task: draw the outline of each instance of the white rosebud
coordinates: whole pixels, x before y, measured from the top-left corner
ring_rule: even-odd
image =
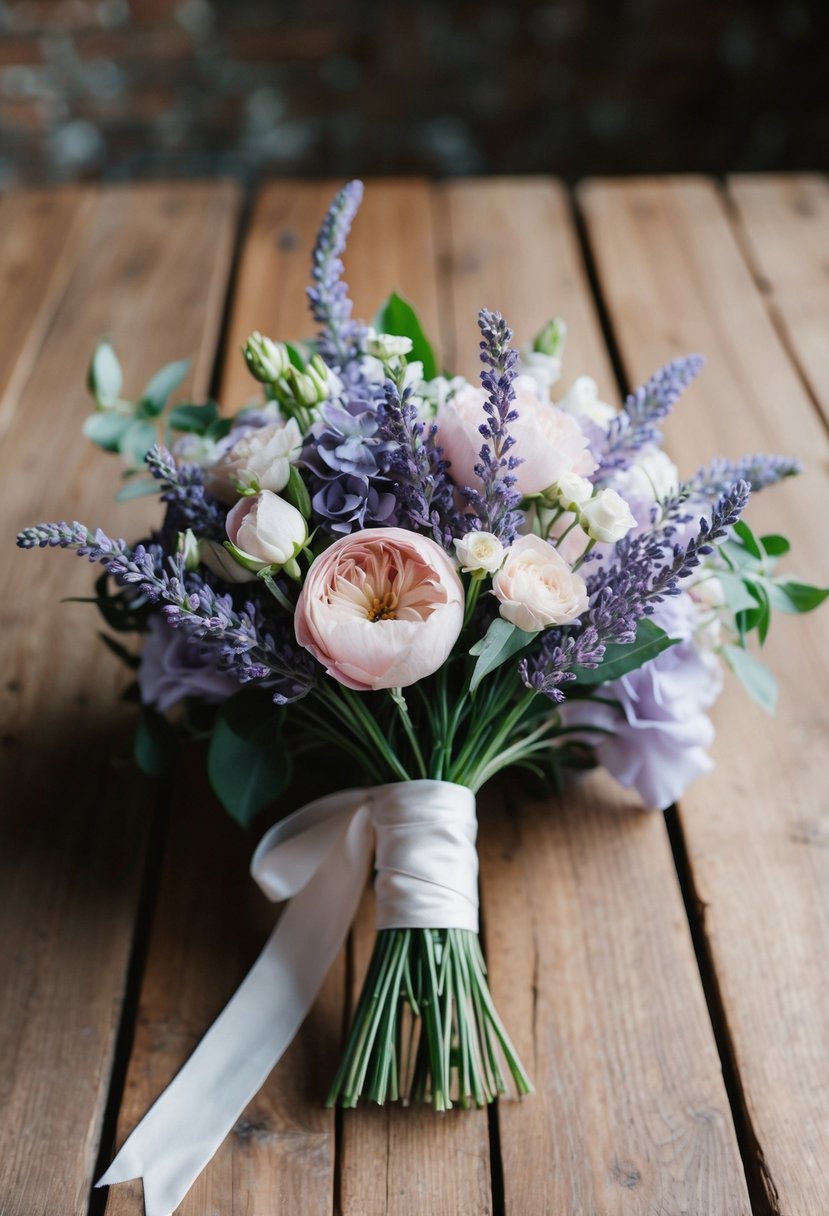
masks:
[[[189,571],[196,570],[201,559],[200,554],[199,543],[194,533],[190,528],[185,531],[177,533],[176,552],[183,557],[185,569]]]
[[[279,420],[269,425],[248,431],[206,472],[205,484],[210,493],[228,505],[238,500],[240,491],[268,490],[277,493],[288,484],[291,466],[299,457],[302,446],[302,434],[295,419]]]
[[[566,394],[558,403],[559,407],[574,417],[584,417],[604,429],[617,413],[613,406],[600,400],[598,386],[593,377],[581,376],[576,379]]]
[[[413,341],[407,337],[382,333],[378,333],[375,329],[370,327],[366,333],[366,350],[369,355],[383,362],[387,362],[391,359],[408,355],[413,350]]]
[[[233,555],[237,561],[255,571],[268,566],[283,566],[292,562],[307,540],[306,521],[300,512],[288,502],[267,489],[255,496],[243,498],[232,508],[227,519],[227,533]]]
[[[581,508],[579,519],[580,525],[592,540],[604,543],[614,543],[620,540],[637,524],[627,502],[613,489],[604,489]]]
[[[493,580],[493,591],[500,602],[500,616],[527,632],[536,632],[551,626],[569,624],[587,610],[588,598],[585,582],[549,543],[536,535],[530,534],[519,538],[507,551],[505,562]]]
[[[468,573],[481,572],[492,574],[498,570],[503,562],[505,550],[501,542],[494,534],[484,531],[473,531],[454,541],[458,563],[463,571]]]
[[[571,473],[561,476],[553,489],[553,493],[559,505],[566,510],[579,510],[593,495],[593,483],[588,479]]]
[[[243,348],[243,354],[248,367],[255,379],[263,383],[272,384],[285,375],[291,365],[287,349],[283,343],[274,342],[257,331],[250,335]]]

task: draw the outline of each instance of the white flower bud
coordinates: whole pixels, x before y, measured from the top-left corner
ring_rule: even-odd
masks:
[[[407,337],[382,333],[378,333],[374,328],[368,328],[366,335],[366,354],[385,362],[398,357],[409,355],[413,348],[412,340]]]
[[[244,357],[248,367],[255,379],[265,384],[273,384],[285,375],[291,365],[287,349],[284,344],[275,342],[257,331],[250,335],[243,348]]]
[[[176,545],[177,553],[183,557],[185,569],[189,571],[196,571],[201,559],[198,540],[190,528],[185,531],[178,533]]]
[[[560,506],[566,510],[577,511],[592,498],[594,488],[592,482],[588,479],[572,473],[561,476],[553,489],[553,494]]]
[[[576,417],[585,417],[602,428],[606,428],[609,422],[616,416],[617,412],[613,406],[600,400],[598,386],[593,377],[581,376],[576,379],[564,397],[558,402],[559,408]]]
[[[636,521],[627,503],[614,489],[604,489],[582,507],[579,517],[579,524],[592,540],[604,543],[614,543],[620,540],[636,525]]]
[[[257,570],[269,566],[284,566],[295,558],[307,540],[306,522],[301,513],[289,503],[266,489],[254,497],[242,498],[230,511],[227,521],[227,532],[233,556],[250,569]]]
[[[481,572],[493,574],[501,567],[506,552],[501,542],[494,534],[484,531],[473,531],[454,541],[458,563],[465,573]]]

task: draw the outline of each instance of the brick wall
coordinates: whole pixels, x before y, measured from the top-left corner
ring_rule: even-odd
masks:
[[[251,179],[263,174],[555,172],[570,178],[593,172],[829,167],[825,46],[829,29],[827,0],[684,0],[480,0],[476,3],[306,0],[0,0],[0,182],[229,173]]]

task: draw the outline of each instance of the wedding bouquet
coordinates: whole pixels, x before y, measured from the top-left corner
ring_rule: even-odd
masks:
[[[148,1211],[174,1207],[297,1030],[344,938],[375,856],[378,936],[329,1103],[425,1099],[437,1109],[484,1104],[506,1090],[506,1072],[522,1094],[531,1086],[491,1000],[478,935],[475,793],[502,769],[522,769],[558,789],[564,769],[600,763],[653,807],[668,807],[706,767],[713,730],[706,712],[719,693],[724,661],[766,708],[774,708],[775,682],[747,645],[765,640],[773,610],[808,612],[828,593],[776,571],[789,543],[779,535],[756,536],[741,518],[751,493],[800,471],[797,461],[773,455],[718,461],[682,480],[661,446],[660,424],[703,365],[696,355],[671,362],[615,410],[584,375],[558,393],[566,326],[554,319],[520,351],[500,314],[480,312],[480,385],[440,372],[412,306],[393,294],[369,326],[353,319],[340,259],[363,189],[354,181],[339,192],[325,218],[314,250],[309,301],[318,332],[311,342],[281,342],[253,333],[243,355],[265,397],[228,418],[215,403],[167,405],[187,364],[164,367],[134,402],[125,398],[118,359],[106,341],[94,353],[89,380],[96,408],[84,427],[90,439],[129,462],[122,498],[157,492],[165,508],[157,530],[133,545],[73,522],[25,528],[18,544],[69,548],[104,567],[93,597],[109,626],[145,638],[138,656],[107,635],[107,644],[137,672],[136,698],[142,703],[135,755],[150,773],[162,767],[174,729],[210,736],[208,763],[212,786],[229,811],[245,824],[284,792],[295,769],[313,765],[353,782],[275,824],[253,857],[254,875],[272,899],[292,899],[260,960],[198,1050],[127,1143],[105,1181],[144,1174]]]

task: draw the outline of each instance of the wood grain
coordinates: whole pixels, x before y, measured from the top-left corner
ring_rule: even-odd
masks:
[[[0,199],[0,375],[0,438],[8,429],[22,390],[69,275],[77,259],[78,246],[94,212],[96,195],[94,188],[73,186],[57,190],[31,190],[11,193]]]
[[[829,1175],[818,1165],[829,1155],[829,1015],[825,992],[829,960],[829,824],[824,793],[828,708],[829,644],[826,615],[774,621],[766,659],[782,680],[777,718],[770,720],[731,682],[717,708],[716,770],[691,787],[681,805],[681,823],[744,1102],[755,1172],[767,1211],[803,1216],[829,1210]],[[827,434],[772,324],[746,264],[716,187],[701,179],[647,180],[591,183],[580,195],[614,333],[629,380],[640,381],[665,360],[692,349],[704,351],[710,363],[668,424],[668,444],[686,473],[715,454],[776,450],[802,456],[809,466],[805,477],[759,495],[749,507],[752,526],[793,536],[801,568],[815,581],[827,582],[825,523],[829,509]]]
[[[2,742],[6,760],[0,780],[2,814],[0,940],[0,1208],[6,1216],[80,1215],[86,1213],[130,954],[153,796],[141,779],[113,766],[119,728],[132,714],[118,707],[123,671],[97,640],[92,610],[86,605],[61,605],[58,597],[89,593],[91,570],[71,555],[16,552],[11,543],[15,528],[46,518],[82,518],[128,534],[143,524],[145,507],[118,508],[112,500],[121,469],[82,440],[79,426],[89,407],[84,378],[91,351],[102,333],[109,332],[122,351],[127,385],[137,389],[161,363],[183,353],[202,352],[213,343],[220,317],[215,303],[229,272],[229,251],[236,204],[235,189],[218,184],[107,190],[94,198],[91,215],[74,251],[74,263],[3,442],[4,468],[10,475],[0,567],[4,592],[0,620]],[[204,357],[191,383],[198,394],[207,391]]]
[[[829,423],[829,342],[826,335],[829,322],[829,182],[823,175],[739,175],[728,178],[728,196],[735,210],[738,228],[749,263],[786,345]]]
[[[482,819],[480,841],[484,925],[494,998],[537,1085],[537,1093],[521,1102],[501,1101],[499,1115],[505,1210],[511,1216],[528,1212],[598,1214],[676,1212],[729,1216],[749,1210],[738,1149],[663,817],[647,814],[605,781],[592,780],[570,790],[563,799],[528,804],[513,777],[505,804],[493,803]],[[481,302],[502,310],[522,341],[528,341],[554,311],[569,320],[564,384],[578,374],[595,374],[608,398],[612,381],[563,191],[546,181],[449,184],[443,191],[447,217],[442,233],[453,301],[449,325],[461,370],[474,372],[474,316]]]

